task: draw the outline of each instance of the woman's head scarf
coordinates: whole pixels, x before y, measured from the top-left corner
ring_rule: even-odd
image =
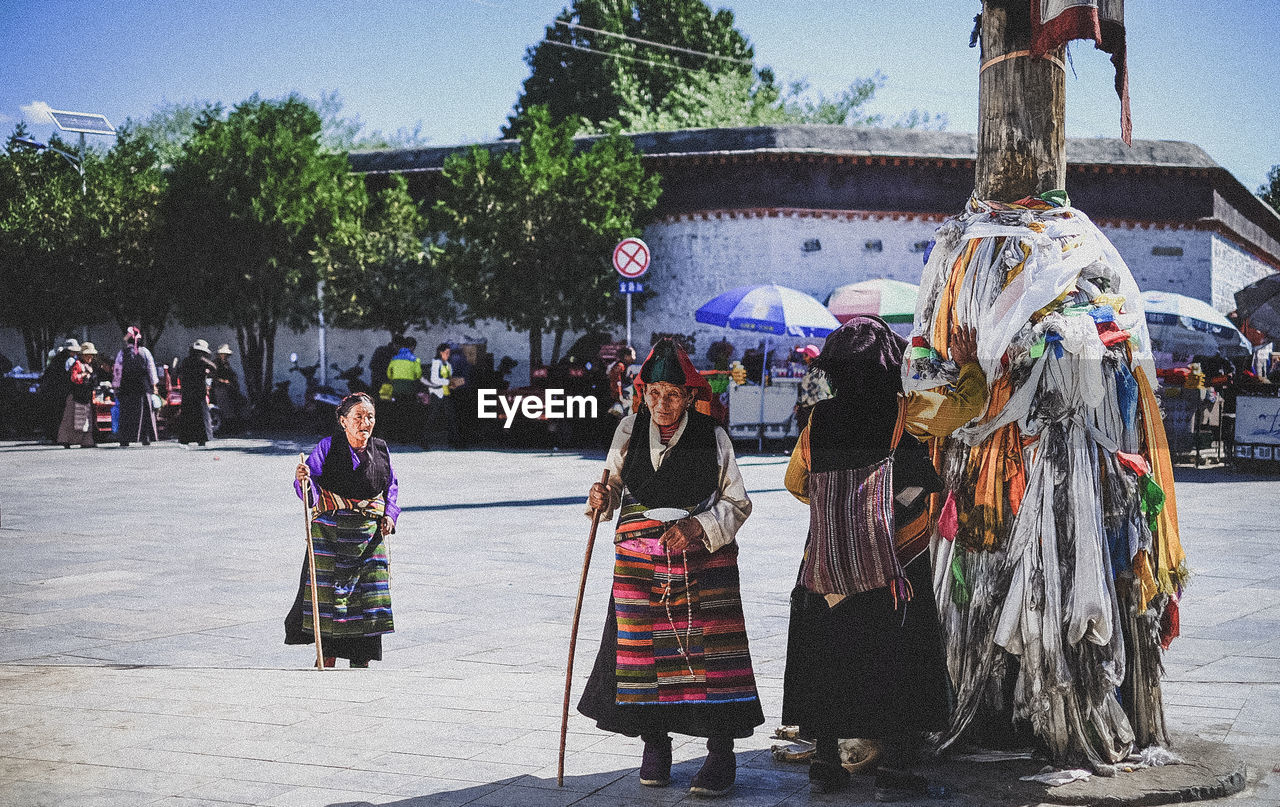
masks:
[[[901,392],[901,367],[906,341],[891,330],[885,320],[873,315],[860,315],[852,318],[827,337],[823,349],[812,365],[824,371],[837,387],[837,397],[859,392],[893,394]]]
[[[691,389],[696,400],[711,401],[712,395],[709,383],[694,367],[686,351],[674,340],[668,337],[660,340],[654,345],[644,362],[634,385],[642,396],[645,384],[664,382]]]
[[[125,336],[125,340],[131,350],[132,355],[137,356],[142,342],[142,335],[139,329],[135,326],[129,326],[126,331]]]

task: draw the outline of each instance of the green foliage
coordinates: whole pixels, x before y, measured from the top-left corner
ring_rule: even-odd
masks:
[[[185,280],[167,259],[161,215],[168,181],[163,165],[165,150],[173,144],[155,141],[151,128],[127,122],[119,131],[113,147],[103,155],[91,152],[86,159],[87,197],[83,222],[82,249],[88,272],[86,292],[111,315],[122,331],[131,324],[140,327],[147,345],[156,345]]]
[[[943,129],[946,119],[915,108],[893,120],[864,110],[887,79],[879,72],[855,81],[833,97],[813,93],[804,79],[781,88],[770,68],[754,69],[751,45],[735,27],[732,12],[721,10],[713,13],[703,0],[576,0],[546,29],[545,39],[527,50],[526,61],[532,70],[504,134],[511,137],[522,131],[528,106],[545,105],[556,123],[576,116],[584,120],[584,132],[603,132],[616,121],[624,131],[634,132],[734,126],[801,124],[859,125]],[[636,40],[683,48],[675,50]],[[697,53],[725,56],[729,59],[710,58]]]
[[[639,233],[642,222],[655,206],[660,190],[657,176],[646,176],[631,142],[614,132],[598,138],[589,149],[575,149],[573,136],[580,122],[573,119],[554,124],[549,110],[536,106],[527,110],[519,147],[497,156],[480,147],[450,157],[443,168],[445,181],[432,220],[439,234],[442,261],[471,320],[491,318],[530,334],[530,367],[542,365],[542,334],[585,330],[618,320],[623,316],[608,259],[617,240]]]
[[[1273,209],[1280,214],[1280,165],[1274,165],[1267,174],[1267,182],[1259,187],[1256,194]]]
[[[945,128],[945,118],[914,109],[892,121],[880,114],[868,114],[864,109],[887,80],[879,71],[870,77],[856,80],[834,97],[811,93],[807,82],[797,80],[784,90],[779,87],[771,71],[766,68],[750,76],[737,73],[715,75],[703,72],[694,73],[659,102],[634,92],[626,92],[619,119],[625,132],[664,131],[697,128],[792,124],[820,124],[854,126],[889,126],[911,128]]]
[[[703,0],[573,0],[546,29],[545,39],[527,50],[525,60],[532,69],[503,135],[516,137],[525,125],[528,110],[534,106],[546,106],[554,123],[578,116],[586,121],[588,128],[599,128],[614,120],[624,120],[623,111],[642,98],[650,109],[660,109],[668,95],[697,80],[698,71],[712,78],[735,74],[751,79],[753,50],[745,37],[735,29],[733,13],[727,10],[712,11]],[[698,52],[688,53],[640,43],[637,38]],[[709,58],[698,53],[711,53],[728,59]]]
[[[14,141],[30,136],[25,126],[19,122],[0,156],[0,323],[18,329],[23,336],[27,366],[39,368],[56,339],[87,320],[93,304],[87,289],[79,247],[78,230],[85,206],[80,175],[63,157],[50,150],[38,152]],[[54,138],[49,144],[71,152],[72,146]]]
[[[387,330],[393,337],[404,334],[412,326],[425,328],[454,316],[448,280],[424,243],[427,222],[408,192],[407,181],[396,174],[388,187],[375,193],[362,220],[345,221],[315,253],[315,261],[326,281],[324,293],[326,314],[333,324],[346,328]]]
[[[166,169],[174,165],[182,153],[183,146],[195,131],[197,121],[205,114],[221,118],[225,111],[220,104],[213,104],[205,101],[173,102],[166,101],[157,107],[155,111],[143,121],[127,120],[120,130],[129,130],[135,137],[145,139],[157,153],[160,165]]]
[[[249,398],[260,404],[271,387],[275,333],[282,322],[298,330],[315,320],[317,272],[313,254],[331,236],[362,214],[366,201],[363,183],[349,175],[345,156],[327,151],[320,143],[321,119],[314,109],[296,95],[280,101],[263,101],[256,95],[235,107],[224,119],[212,108],[202,113],[172,172],[165,219],[168,233],[184,273],[185,291],[177,313],[186,324],[230,324],[237,330]]]

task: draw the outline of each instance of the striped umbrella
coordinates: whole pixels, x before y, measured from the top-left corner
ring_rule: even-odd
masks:
[[[1225,316],[1201,300],[1170,292],[1146,291],[1142,296],[1152,347],[1161,352],[1195,355],[1249,355],[1251,351],[1247,340]]]
[[[795,337],[824,337],[839,327],[839,322],[819,301],[802,292],[773,284],[735,288],[718,296],[705,304],[694,313],[697,322],[765,334],[763,356],[768,357],[770,335],[785,335]],[[759,449],[763,451],[764,435],[764,392],[767,362],[762,362],[759,426]]]
[[[798,337],[824,337],[839,327],[839,321],[817,300],[803,292],[773,284],[735,288],[716,297],[699,308],[695,313],[695,321],[732,329]]]
[[[919,285],[888,279],[879,278],[845,285],[834,290],[828,298],[826,306],[841,324],[858,315],[877,315],[889,323],[912,323],[919,289]]]

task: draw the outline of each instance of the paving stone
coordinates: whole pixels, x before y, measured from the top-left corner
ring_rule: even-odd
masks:
[[[384,661],[369,670],[309,670],[311,647],[283,647],[280,622],[294,595],[303,546],[289,478],[300,443],[240,438],[197,453],[162,444],[143,451],[65,452],[0,443],[23,488],[0,476],[5,515],[0,543],[22,545],[0,572],[0,795],[23,804],[223,804],[456,806],[466,804],[695,804],[686,787],[706,753],[701,739],[675,738],[677,784],[661,790],[638,786],[639,740],[606,734],[576,713],[570,716],[565,788],[555,782],[565,652],[587,528],[578,503],[601,463],[601,452],[431,452],[393,446],[405,511],[391,547],[397,631],[384,641]],[[1280,747],[1273,704],[1280,703],[1276,658],[1280,640],[1280,577],[1268,562],[1279,533],[1267,527],[1275,516],[1262,505],[1221,510],[1220,501],[1255,502],[1275,484],[1180,472],[1179,507],[1194,576],[1184,601],[1184,636],[1166,657],[1168,714],[1177,731],[1230,742],[1256,766]],[[740,787],[723,805],[862,803],[872,796],[866,779],[836,800],[809,796],[804,767],[774,764],[767,750],[780,707],[789,595],[804,538],[807,509],[780,489],[785,456],[744,457],[741,463],[756,509],[740,535],[744,607],[767,725],[737,745]],[[610,552],[601,536],[588,580],[573,676],[576,695],[590,672],[608,598]],[[132,501],[105,493],[92,500],[93,515],[66,511],[39,491],[54,483],[93,490],[105,467],[136,481]],[[1009,784],[1001,773],[975,773],[993,793]],[[1275,792],[1260,774],[1251,779],[1258,793]],[[478,487],[497,467],[503,470],[498,483]]]

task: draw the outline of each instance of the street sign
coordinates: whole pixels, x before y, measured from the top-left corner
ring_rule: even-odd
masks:
[[[103,114],[61,111],[49,109],[49,113],[60,130],[87,134],[114,135],[116,131]]]
[[[626,279],[635,279],[644,275],[648,268],[651,256],[649,248],[645,242],[638,238],[627,238],[616,244],[612,257],[612,263],[616,271]]]
[[[642,293],[645,288],[643,283],[636,281],[630,281],[624,280],[619,282],[619,293],[624,294],[635,294]]]

